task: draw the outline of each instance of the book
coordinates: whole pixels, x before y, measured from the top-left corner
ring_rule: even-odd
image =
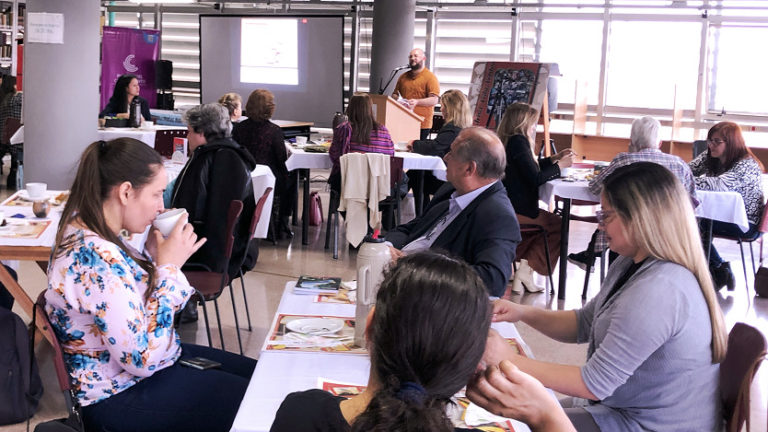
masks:
[[[341,285],[341,278],[335,277],[323,277],[301,276],[295,286],[293,292],[296,294],[332,294],[337,293]]]

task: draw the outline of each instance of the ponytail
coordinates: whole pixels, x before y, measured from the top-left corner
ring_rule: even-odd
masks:
[[[145,300],[150,296],[155,283],[155,266],[151,261],[137,255],[130,249],[125,248],[121,238],[109,228],[103,212],[103,204],[113,187],[127,181],[135,188],[140,188],[150,182],[162,163],[159,155],[147,145],[137,140],[129,138],[120,138],[108,142],[102,141],[95,142],[88,146],[81,156],[76,176],[71,188],[71,192],[61,216],[53,252],[54,259],[60,257],[77,240],[71,237],[65,238],[64,233],[67,226],[77,221],[102,238],[118,246],[148,274],[147,288]]]

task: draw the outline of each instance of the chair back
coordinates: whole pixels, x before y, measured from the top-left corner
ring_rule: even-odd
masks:
[[[239,200],[231,200],[227,216],[226,229],[225,233],[226,237],[226,243],[224,253],[227,259],[227,265],[232,255],[232,251],[234,243],[234,230],[239,217],[243,209],[243,202]]]
[[[9,117],[5,120],[5,124],[3,126],[3,131],[1,139],[1,143],[6,145],[10,144],[10,140],[13,135],[21,126],[21,120],[16,118]]]
[[[758,231],[761,233],[768,233],[768,205],[764,205],[763,211],[761,217],[760,223],[758,227]]]
[[[726,432],[733,432],[740,431],[745,421],[747,422],[747,428],[749,432],[750,396],[750,386],[759,366],[766,354],[766,339],[758,330],[744,323],[736,323],[729,335],[728,346],[725,359],[720,365],[720,392],[723,408],[723,414],[726,424]]]
[[[695,140],[692,147],[693,158],[695,158],[707,150],[708,145],[706,140]]]
[[[63,356],[63,350],[55,333],[45,310],[47,302],[45,298],[46,289],[40,293],[34,306],[36,315],[36,320],[40,320],[44,325],[42,330],[47,338],[51,342],[54,352],[53,360],[60,389],[64,392],[69,392],[72,388],[71,377],[67,371]]]
[[[272,187],[267,187],[262,195],[257,202],[250,224],[249,229],[249,239],[253,238],[255,234],[256,228],[260,220],[261,215],[266,202],[269,196],[273,189]]]
[[[594,216],[582,216],[571,213],[569,219],[579,221],[591,223],[598,223],[597,217],[593,215]],[[571,206],[591,206],[600,205],[600,202],[581,200],[575,199],[571,199]],[[562,214],[562,210],[559,204],[565,200],[565,199],[560,196],[556,195],[555,200],[556,213]]]
[[[390,159],[390,188],[393,189],[397,187],[402,182],[403,178],[403,159],[399,157],[392,156]]]

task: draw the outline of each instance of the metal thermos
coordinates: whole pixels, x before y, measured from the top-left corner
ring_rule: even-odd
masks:
[[[130,105],[129,110],[129,127],[137,128],[141,126],[141,118],[142,120],[141,107],[138,97],[134,97]]]
[[[366,236],[358,252],[357,261],[357,287],[355,331],[354,344],[361,347],[366,347],[365,330],[368,313],[375,304],[378,290],[383,278],[384,271],[391,262],[391,255],[387,244],[376,236]]]

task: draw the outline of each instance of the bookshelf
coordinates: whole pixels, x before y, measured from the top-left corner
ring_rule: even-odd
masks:
[[[5,74],[9,74],[17,76],[17,86],[21,91],[21,74],[22,70],[21,66],[22,60],[25,18],[26,12],[26,3],[22,0],[15,0],[11,1],[0,1],[0,70]]]

